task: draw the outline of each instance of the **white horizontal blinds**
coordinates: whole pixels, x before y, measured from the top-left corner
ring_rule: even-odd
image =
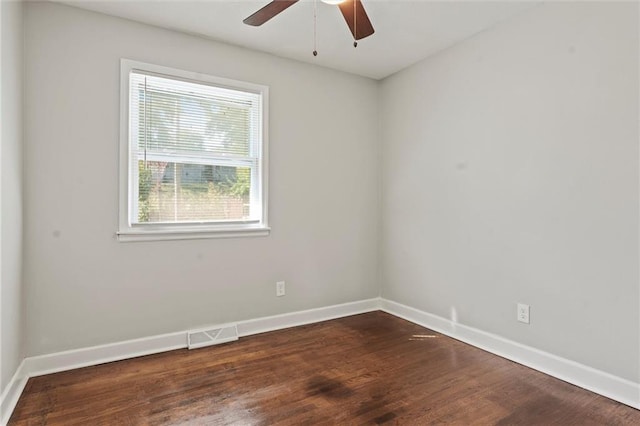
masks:
[[[132,195],[130,216],[131,224],[158,223],[184,223],[256,221],[261,217],[261,204],[259,187],[261,126],[261,95],[232,89],[165,77],[132,70],[130,77],[130,145]]]

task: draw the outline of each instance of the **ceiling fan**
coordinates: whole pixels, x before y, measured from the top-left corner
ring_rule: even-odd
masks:
[[[372,35],[374,31],[373,27],[365,10],[360,0],[321,0],[325,3],[338,6],[353,36],[356,41]],[[253,26],[260,26],[300,0],[272,0],[272,1],[242,21],[246,24]],[[357,46],[356,42],[353,46]]]

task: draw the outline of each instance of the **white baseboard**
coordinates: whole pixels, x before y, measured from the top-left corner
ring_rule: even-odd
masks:
[[[29,377],[33,377],[116,361],[178,349],[187,347],[187,336],[185,331],[142,338],[102,345],[60,352],[39,356],[25,358],[25,364]]]
[[[354,315],[369,312],[380,310],[380,298],[374,298],[365,300],[336,305],[289,313],[256,319],[238,322],[238,332],[240,337],[288,328]]]
[[[407,320],[562,380],[602,395],[640,410],[640,384],[629,381],[595,369],[471,327],[454,323],[447,319],[385,299],[375,298],[366,300],[237,322],[238,333],[241,337],[379,310]],[[26,358],[21,364],[0,399],[0,424],[5,425],[13,411],[29,377],[33,377],[178,349],[187,348],[187,331],[183,331],[144,338]]]
[[[178,349],[187,348],[187,331],[166,334],[96,346],[44,355],[25,358],[2,396],[0,400],[2,426],[7,423],[27,382],[28,378],[142,356]],[[265,332],[278,330],[368,312],[379,310],[379,298],[365,300],[330,306],[237,322],[238,332],[241,337]]]
[[[534,369],[564,381],[604,396],[640,410],[640,383],[636,383],[587,366],[504,338],[478,329],[453,322],[445,318],[432,314],[389,300],[381,299],[381,310],[474,346],[502,357]]]
[[[173,350],[187,348],[187,330],[183,331],[85,348],[26,358],[25,361],[27,374],[32,377],[105,363]],[[351,315],[378,310],[379,306],[379,299],[371,299],[330,306],[237,322],[238,332],[240,337],[338,318]],[[202,328],[216,328],[216,324]]]
[[[23,360],[18,367],[16,371],[6,387],[0,396],[0,425],[6,425],[27,383],[28,377],[25,366],[26,364],[24,360]]]

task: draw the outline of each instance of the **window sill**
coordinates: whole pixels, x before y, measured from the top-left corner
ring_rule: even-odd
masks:
[[[200,239],[223,238],[254,237],[261,237],[270,235],[270,228],[263,226],[255,227],[228,227],[216,229],[183,229],[161,230],[157,229],[145,230],[132,229],[115,233],[119,242],[151,241],[178,240]]]

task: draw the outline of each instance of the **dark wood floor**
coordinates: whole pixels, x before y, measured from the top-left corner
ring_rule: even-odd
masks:
[[[171,424],[216,425],[392,424],[527,425],[640,425],[640,411],[628,407],[382,312],[375,312],[296,328],[243,338],[234,343],[191,351],[180,350],[30,379],[9,424],[14,425],[165,425]]]

